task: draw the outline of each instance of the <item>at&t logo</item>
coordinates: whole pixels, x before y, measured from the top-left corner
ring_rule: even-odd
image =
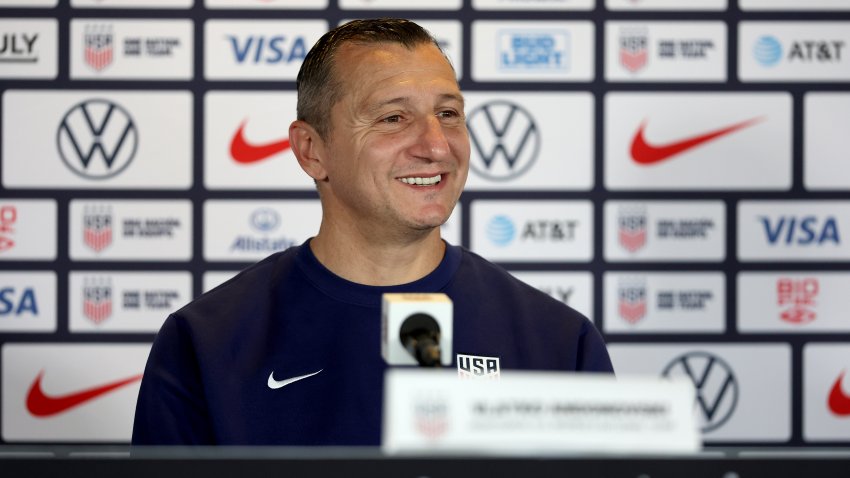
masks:
[[[753,49],[754,56],[757,61],[764,66],[771,67],[777,64],[782,59],[783,53],[782,45],[777,38],[770,36],[761,36],[756,42]]]
[[[487,225],[486,230],[487,237],[497,246],[506,246],[512,242],[516,234],[516,228],[513,222],[508,216],[502,215],[494,216]]]
[[[531,114],[520,106],[508,101],[499,100],[487,103],[472,110],[467,117],[467,125],[473,150],[470,161],[470,169],[481,177],[494,181],[507,181],[521,176],[531,167],[537,158],[541,142],[539,130]]]
[[[129,113],[122,107],[108,100],[95,99],[85,101],[74,106],[65,115],[61,121],[57,133],[57,146],[62,160],[67,167],[76,174],[88,179],[101,180],[116,176],[129,166],[135,155],[138,145],[138,131]]]

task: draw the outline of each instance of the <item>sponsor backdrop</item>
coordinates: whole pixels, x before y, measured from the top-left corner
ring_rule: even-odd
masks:
[[[295,112],[294,80],[304,55],[323,32],[347,19],[391,15],[412,17],[434,32],[453,62],[466,96],[472,155],[468,187],[443,236],[501,264],[521,279],[588,314],[606,337],[618,373],[688,377],[696,387],[704,440],[708,446],[850,446],[850,23],[849,0],[0,0],[0,444],[127,443],[140,376],[152,338],[168,313],[266,255],[301,242],[316,232],[321,208],[311,182],[294,161],[286,134]]]

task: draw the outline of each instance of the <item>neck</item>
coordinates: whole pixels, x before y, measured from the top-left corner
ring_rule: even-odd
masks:
[[[445,244],[440,237],[439,227],[403,239],[397,238],[393,239],[377,238],[378,234],[371,234],[368,238],[356,231],[340,231],[323,223],[318,234],[310,242],[311,250],[319,261],[333,273],[349,281],[369,286],[385,286],[405,284],[422,278],[437,268],[445,253]]]

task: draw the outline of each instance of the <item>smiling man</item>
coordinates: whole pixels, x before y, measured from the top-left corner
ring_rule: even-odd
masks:
[[[441,240],[440,228],[455,207],[467,177],[470,150],[462,98],[453,69],[433,38],[414,22],[397,19],[352,21],[324,35],[307,55],[298,77],[298,119],[290,127],[291,146],[303,170],[315,180],[324,212],[319,232],[304,244],[270,256],[168,317],[153,345],[138,400],[133,436],[134,445],[200,444],[263,445],[379,445],[385,364],[380,351],[382,294],[396,292],[444,292],[454,301],[453,351],[466,356],[498,357],[502,369],[612,372],[611,363],[599,333],[588,319],[469,251]]]

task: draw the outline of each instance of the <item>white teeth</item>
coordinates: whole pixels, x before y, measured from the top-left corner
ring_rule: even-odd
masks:
[[[421,185],[428,186],[436,184],[441,181],[441,175],[436,175],[437,176],[427,178],[419,177],[398,178],[401,182],[412,185]]]

